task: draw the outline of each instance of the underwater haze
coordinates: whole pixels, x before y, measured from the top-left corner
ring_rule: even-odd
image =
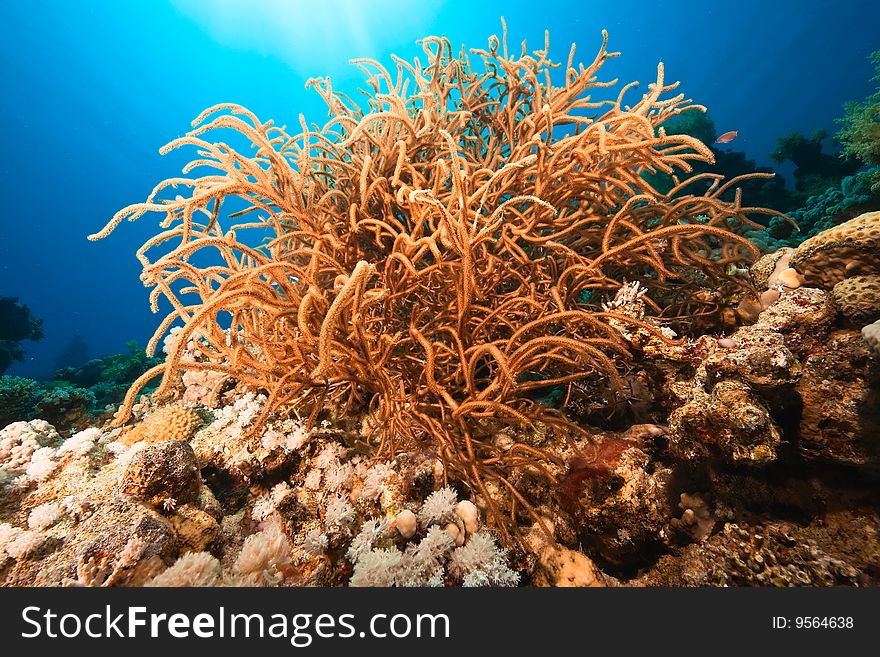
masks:
[[[822,128],[833,134],[845,101],[864,99],[873,89],[870,53],[879,48],[880,3],[809,0],[714,2],[554,2],[550,3],[376,0],[339,2],[294,0],[48,1],[37,3],[8,0],[2,3],[2,113],[4,226],[0,296],[18,297],[43,324],[43,340],[22,343],[25,360],[13,363],[7,374],[46,378],[58,367],[123,350],[127,340],[145,344],[160,318],[150,313],[135,251],[157,228],[157,216],[146,216],[96,243],[87,241],[120,208],[143,200],[158,181],[178,174],[189,153],[159,156],[159,147],[189,130],[191,121],[206,107],[223,102],[237,103],[278,124],[297,125],[299,113],[320,125],[326,118],[326,106],[304,83],[312,76],[331,75],[334,87],[354,95],[364,76],[348,59],[368,56],[389,65],[391,53],[410,59],[422,52],[415,41],[426,35],[446,35],[455,46],[484,47],[488,36],[501,33],[500,15],[506,18],[511,43],[541,47],[545,28],[550,31],[551,55],[563,62],[573,41],[579,45],[579,59],[590,62],[607,28],[610,50],[623,52],[603,69],[604,79],[653,81],[658,61],[665,62],[667,80],[680,80],[686,96],[707,107],[719,133],[737,130],[733,146],[761,165],[769,165],[776,137],[796,131],[809,135]],[[792,185],[791,163],[779,169]]]

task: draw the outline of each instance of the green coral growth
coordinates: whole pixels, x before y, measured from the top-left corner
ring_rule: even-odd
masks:
[[[838,121],[844,125],[836,136],[843,146],[843,153],[848,156],[856,158],[868,165],[880,165],[880,85],[877,90],[862,102],[849,102],[845,104],[846,115]],[[870,57],[877,73],[871,80],[880,81],[880,49],[871,53]],[[876,177],[874,187],[880,186],[880,177]]]
[[[40,394],[39,386],[36,381],[25,378],[3,375],[0,379],[0,428],[16,421],[30,419]]]
[[[45,420],[51,424],[60,432],[80,429],[90,424],[95,406],[95,396],[90,390],[73,386],[65,382],[52,381],[43,383],[32,379],[3,375],[0,379],[0,428],[17,421],[26,421],[37,418]]]
[[[69,367],[58,370],[51,381],[37,381],[32,379],[10,376],[0,376],[0,428],[17,421],[25,421],[37,418],[45,420],[62,433],[78,430],[90,424],[108,406],[114,406],[121,401],[128,386],[144,372],[163,359],[148,357],[135,341],[126,343],[128,352],[94,359],[78,367]]]
[[[714,121],[711,117],[708,112],[698,111],[688,111],[677,115],[665,122],[663,126],[667,134],[686,134],[697,138],[705,144],[710,145],[714,143],[718,135]]]
[[[162,357],[148,357],[135,341],[128,341],[126,345],[128,352],[110,355],[92,360],[79,367],[69,367],[58,370],[53,377],[54,381],[68,383],[79,388],[86,388],[94,395],[96,408],[102,409],[109,404],[116,404],[121,401],[129,385],[150,368],[162,362]]]
[[[103,369],[101,375],[102,380],[109,383],[122,384],[128,385],[149,369],[162,361],[161,357],[148,357],[143,349],[139,347],[136,341],[126,342],[127,353],[108,356],[103,359]]]

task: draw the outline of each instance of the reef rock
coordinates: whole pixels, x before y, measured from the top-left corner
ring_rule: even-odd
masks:
[[[809,458],[822,458],[842,463],[875,468],[880,467],[880,365],[859,333],[853,330],[838,330],[830,335],[826,344],[812,351],[803,361],[803,375],[795,388],[802,402],[798,448],[803,455]]]
[[[195,502],[199,494],[201,485],[199,470],[192,447],[184,441],[168,441],[141,450],[133,456],[123,474],[120,487],[122,493],[147,502],[156,508],[162,506],[170,510],[174,505]]]
[[[609,458],[608,444],[599,446],[600,459],[584,465],[583,487],[578,502],[578,540],[593,553],[611,565],[624,568],[636,566],[660,549],[667,535],[668,524],[674,513],[670,499],[671,470],[652,463],[649,454],[637,447],[623,445],[624,449]]]
[[[780,432],[772,419],[765,403],[743,381],[725,380],[716,384],[708,394],[697,386],[691,399],[670,415],[670,448],[678,457],[688,460],[704,460],[718,458],[733,463],[763,464],[776,459],[776,450],[781,440]]]
[[[702,543],[689,545],[678,554],[665,556],[644,576],[633,583],[651,586],[769,586],[773,587],[858,585],[860,581],[860,570],[842,556],[829,553],[795,526],[784,523],[752,526],[747,524],[727,523],[721,531]]]
[[[537,586],[570,587],[602,587],[606,585],[604,576],[587,556],[580,552],[568,549],[558,544],[553,544],[545,547],[539,556],[538,563],[532,582]]]

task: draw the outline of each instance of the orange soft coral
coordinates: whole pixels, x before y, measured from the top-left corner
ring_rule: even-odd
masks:
[[[417,443],[433,447],[451,475],[470,485],[495,512],[498,495],[488,495],[487,481],[511,500],[506,514],[530,505],[508,478],[518,466],[552,479],[562,464],[552,451],[518,441],[501,449],[492,438],[501,424],[531,426],[539,420],[567,431],[581,431],[561,414],[532,400],[537,390],[585,379],[607,388],[607,403],[621,384],[618,368],[629,358],[628,345],[615,325],[637,326],[668,342],[652,322],[602,310],[601,304],[628,280],[639,279],[647,291],[642,300],[655,315],[693,309],[693,291],[756,256],[757,249],[733,231],[753,224],[747,214],[765,211],[719,200],[735,182],[703,174],[712,183],[704,196],[687,193],[688,179],[660,194],[641,175],[648,172],[688,173],[692,161],[711,161],[711,150],[691,136],[664,134],[662,122],[684,111],[704,109],[669,93],[661,63],[656,80],[631,107],[623,102],[629,84],[612,100],[596,100],[591,95],[614,84],[596,79],[601,66],[612,56],[604,43],[590,65],[575,65],[573,46],[559,84],[553,83],[549,46],[533,52],[509,53],[506,38],[491,37],[488,48],[455,55],[447,39],[431,37],[422,42],[427,62],[396,60],[394,74],[370,59],[356,62],[369,76],[366,109],[331,89],[329,78],[309,81],[329,106],[331,118],[321,129],[300,118],[301,132],[295,136],[236,105],[212,106],[194,121],[193,130],[161,151],[194,146],[199,155],[184,171],[207,166],[215,171],[198,178],[175,178],[161,183],[145,202],[124,208],[91,240],[105,237],[124,219],[133,220],[148,212],[164,212],[163,231],[138,250],[154,310],[161,295],[174,307],[155,333],[150,349],[176,321],[184,324],[165,363],[142,376],[129,393],[122,416],[146,381],[161,374],[160,394],[170,391],[181,371],[217,371],[241,386],[268,393],[265,415],[285,408],[314,421],[325,408],[366,412],[375,452],[384,457]],[[236,132],[252,144],[250,155],[207,136],[219,130]],[[184,356],[185,345],[195,337],[204,356],[199,362]],[[182,197],[170,192],[179,186],[192,189]]]

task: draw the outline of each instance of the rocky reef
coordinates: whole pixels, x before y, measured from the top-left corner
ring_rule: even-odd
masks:
[[[550,479],[523,463],[509,475],[517,493],[536,513],[514,517],[520,540],[506,544],[485,522],[490,506],[484,494],[472,494],[430,449],[401,451],[387,461],[371,457],[371,414],[354,415],[330,410],[311,431],[297,418],[273,413],[263,431],[249,431],[266,406],[265,395],[216,388],[208,375],[181,378],[174,401],[160,404],[143,394],[126,426],[111,428],[109,420],[64,437],[45,419],[12,422],[0,431],[0,578],[4,585],[139,586],[211,585],[548,586],[859,586],[880,584],[880,521],[877,484],[880,477],[880,356],[877,333],[880,213],[867,213],[807,241],[797,248],[766,255],[744,274],[756,291],[741,299],[738,325],[725,332],[666,342],[652,332],[623,331],[635,355],[630,376],[646,383],[639,398],[610,423],[584,425],[590,436],[567,442],[550,426],[499,428],[494,440],[500,451],[522,443],[556,451],[560,463]],[[497,486],[486,486],[500,507],[512,493]],[[202,345],[192,337],[185,350],[195,361]],[[629,311],[639,304],[630,294]]]

